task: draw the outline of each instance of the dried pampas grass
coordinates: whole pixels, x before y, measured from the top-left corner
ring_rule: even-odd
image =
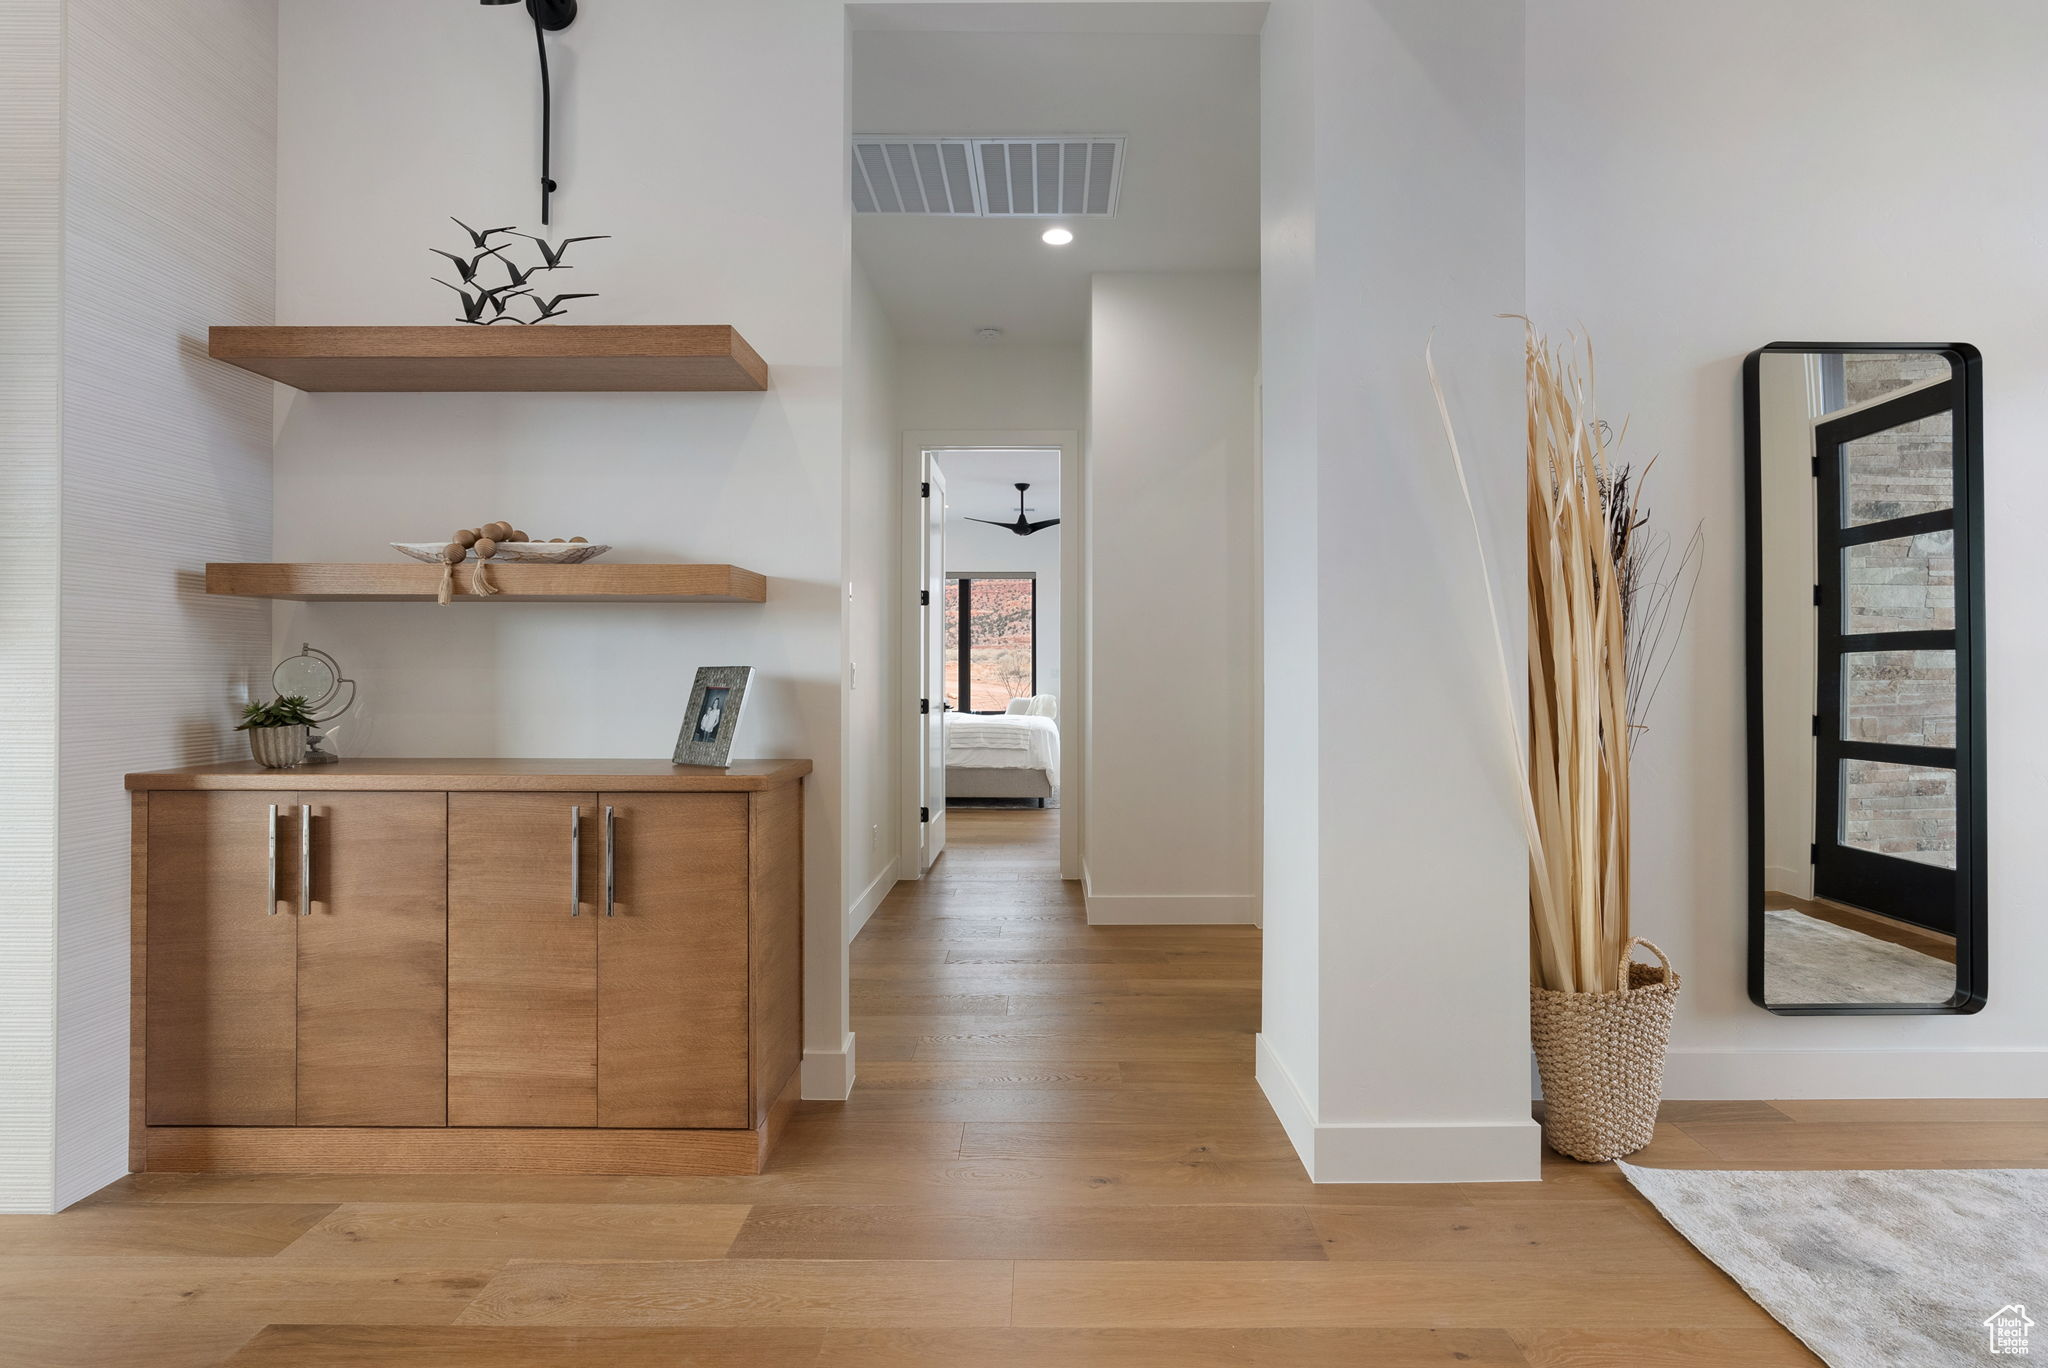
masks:
[[[1564,992],[1613,992],[1629,931],[1629,754],[1632,731],[1628,615],[1633,576],[1629,540],[1641,527],[1638,487],[1611,456],[1619,438],[1595,412],[1592,347],[1581,337],[1554,346],[1525,319],[1529,739],[1522,810],[1529,843],[1533,971],[1537,986]],[[1433,360],[1429,371],[1470,514],[1470,490]],[[1518,754],[1507,661],[1496,613],[1496,644],[1501,649],[1504,713]]]
[[[1529,787],[1543,859],[1532,863],[1532,909],[1538,983],[1565,992],[1612,992],[1619,986],[1617,970],[1629,931],[1629,728],[1625,582],[1616,563],[1614,529],[1638,526],[1634,494],[1617,475],[1608,451],[1615,438],[1595,412],[1593,350],[1582,338],[1554,347],[1524,319],[1527,426],[1529,645]],[[1629,491],[1629,502],[1608,505],[1608,491]]]

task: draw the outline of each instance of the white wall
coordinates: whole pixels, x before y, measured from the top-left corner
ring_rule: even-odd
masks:
[[[1087,377],[1084,350],[1078,342],[1072,345],[995,343],[989,344],[908,344],[901,347],[899,390],[900,415],[904,428],[912,430],[1010,430],[1081,429],[1085,422]]]
[[[1497,657],[1474,551],[1422,360],[1432,334],[1475,483],[1515,662],[1521,660],[1521,385],[1518,332],[1492,317],[1523,302],[1522,6],[1512,0],[1275,0],[1264,37],[1266,690],[1268,708],[1265,1003],[1259,1078],[1318,1181],[1535,1178],[1539,1146],[1528,1108],[1526,863]]]
[[[1934,7],[1898,0],[1798,4],[1734,0],[1708,7],[1631,4],[1624,0],[1544,0],[1528,16],[1530,305],[1557,325],[1583,321],[1600,347],[1607,409],[1630,412],[1635,449],[1664,453],[1646,497],[1667,529],[1705,521],[1710,553],[1688,635],[1635,757],[1636,924],[1669,951],[1686,976],[1666,1091],[1675,1098],[2041,1094],[2048,1089],[2048,1001],[2035,988],[2048,954],[2048,870],[2036,856],[2048,727],[2035,684],[2048,670],[2048,647],[2030,600],[2035,512],[2047,498],[2048,334],[2039,321],[2048,275],[2039,235],[2048,200],[2039,179],[2045,128],[2039,74],[2048,62],[2048,10],[2004,0],[1962,0]],[[1973,342],[1985,355],[1989,738],[1990,1005],[1970,1017],[1774,1017],[1746,1001],[1739,360],[1752,347],[1777,339]]]
[[[0,617],[0,1213],[53,1210],[55,1102],[57,695],[59,565],[46,551],[59,530],[62,291],[62,105],[63,7],[59,0],[15,0],[0,8],[0,179],[10,190],[0,197],[0,286],[10,304],[0,310],[0,581],[7,589]]]
[[[1086,508],[1090,745],[1087,750],[1086,887],[1090,922],[1251,922],[1257,920],[1256,686],[1254,612],[1259,577],[1252,522],[1254,384],[1258,371],[1258,279],[1251,272],[1098,274],[1093,283]]]
[[[35,104],[5,119],[10,161],[27,133],[62,136],[61,191],[46,155],[20,183],[34,188],[9,213],[35,212],[34,231],[10,240],[6,295],[33,306],[7,332],[29,346],[9,384],[35,384],[20,414],[41,431],[32,471],[8,470],[8,518],[38,520],[37,565],[9,575],[9,666],[33,677],[8,680],[9,758],[10,798],[40,789],[36,810],[9,816],[8,891],[25,897],[1,925],[24,941],[0,947],[8,1009],[39,1012],[40,1023],[0,1045],[0,1209],[45,1210],[70,1204],[127,1171],[128,1130],[129,809],[122,773],[220,758],[241,750],[233,710],[269,669],[269,614],[260,604],[207,598],[199,573],[206,560],[268,558],[270,385],[203,356],[209,323],[270,321],[276,33],[272,7],[247,0],[208,0],[173,11],[137,0],[69,0],[59,45],[51,8],[11,7],[6,38],[6,89]],[[61,590],[48,553],[61,548]]]
[[[1763,671],[1766,890],[1811,898],[1814,878],[1811,846],[1816,838],[1815,761],[1812,723],[1817,693],[1815,636],[1818,616],[1810,592],[1816,575],[1814,485],[1811,467],[1815,406],[1809,399],[1809,355],[1770,352],[1760,358],[1760,417],[1763,425],[1762,470],[1764,518],[1762,627],[1765,667]]]
[[[903,622],[903,602],[898,565],[901,542],[900,424],[897,418],[896,340],[866,275],[855,266],[846,365],[846,680],[844,730],[846,789],[845,877],[846,937],[850,941],[896,881],[902,810],[898,769],[902,717],[899,640]]]
[[[766,358],[773,378],[766,394],[518,395],[293,395],[277,443],[277,555],[291,559],[384,560],[389,540],[438,539],[458,527],[504,516],[537,533],[609,541],[615,559],[733,561],[769,576],[766,605],[315,605],[282,610],[276,639],[331,649],[362,685],[364,716],[341,743],[364,754],[667,757],[696,667],[751,663],[759,671],[737,744],[742,755],[811,757],[807,804],[806,1095],[841,1095],[848,1081],[841,842],[846,462],[842,407],[849,310],[843,6],[824,0],[741,6],[722,0],[606,0],[550,41],[558,80],[556,235],[613,234],[574,249],[574,287],[604,296],[572,303],[572,323],[733,323]],[[518,10],[391,0],[282,0],[278,320],[353,325],[451,321],[428,249],[462,241],[449,219],[535,226],[532,27]]]

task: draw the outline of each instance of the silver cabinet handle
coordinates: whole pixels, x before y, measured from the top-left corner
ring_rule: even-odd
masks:
[[[267,914],[274,916],[277,912],[279,842],[278,837],[278,826],[280,814],[280,805],[271,803],[268,807],[268,822],[267,843],[268,849]]]
[[[607,804],[603,809],[604,862],[604,916],[609,917],[614,915],[616,876],[615,808]]]
[[[570,893],[569,916],[580,917],[580,807],[572,807],[569,828],[570,851],[569,856],[569,873]]]
[[[300,915],[308,918],[311,914],[311,903],[310,890],[312,874],[311,832],[313,811],[310,804],[302,804],[300,812]]]

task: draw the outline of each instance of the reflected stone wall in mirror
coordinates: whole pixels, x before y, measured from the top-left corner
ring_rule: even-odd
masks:
[[[1986,957],[1984,907],[1981,388],[1976,350],[1962,345],[1771,343],[1745,361],[1747,489],[1750,996],[1762,1007],[1789,1014],[1973,1012],[1983,1007]]]

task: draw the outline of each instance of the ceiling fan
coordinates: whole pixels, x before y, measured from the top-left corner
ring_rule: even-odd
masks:
[[[1018,483],[1014,486],[1019,492],[1019,512],[1015,522],[1001,522],[994,520],[975,518],[964,519],[1006,528],[1019,536],[1028,536],[1046,528],[1058,525],[1062,519],[1056,518],[1037,521],[1028,520],[1024,510],[1025,493],[1030,487],[1029,483]]]

